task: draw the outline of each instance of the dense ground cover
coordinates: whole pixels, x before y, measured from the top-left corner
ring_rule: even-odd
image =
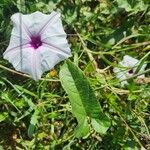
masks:
[[[51,149],[87,149],[91,150],[102,149],[106,150],[135,149],[150,149],[150,88],[149,67],[150,33],[150,0],[53,0],[16,0],[1,0],[0,3],[0,93],[0,149],[36,149],[44,150]],[[8,46],[12,28],[12,23],[10,20],[11,15],[17,12],[21,12],[27,14],[38,10],[44,13],[48,13],[54,10],[61,12],[63,24],[65,30],[68,36],[67,38],[72,51],[72,56],[69,61],[62,62],[55,66],[54,70],[44,73],[41,80],[35,81],[28,76],[21,73],[16,72],[12,66],[8,61],[3,59],[2,55]],[[134,75],[128,81],[128,85],[122,87],[113,70],[123,58],[126,54],[134,58],[141,60]],[[138,72],[144,63],[147,64],[146,69],[140,74],[145,74],[146,78],[137,80]],[[78,111],[85,111],[87,116],[83,117],[84,122],[81,121]],[[101,116],[97,122],[92,121],[98,111]],[[85,105],[80,108],[80,101]],[[101,106],[98,107],[97,100]],[[74,91],[78,95],[73,95]]]

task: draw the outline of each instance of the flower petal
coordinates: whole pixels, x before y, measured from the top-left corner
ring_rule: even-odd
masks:
[[[22,72],[30,74],[33,78],[33,79],[37,80],[40,79],[43,72],[47,71],[53,68],[56,64],[65,59],[71,56],[71,51],[68,44],[66,37],[66,33],[64,31],[60,17],[60,14],[56,12],[53,12],[49,15],[44,14],[40,12],[36,12],[28,15],[24,15],[20,13],[14,14],[11,18],[13,22],[14,26],[13,30],[12,31],[10,42],[8,47],[4,53],[3,55],[5,59],[6,59],[11,63],[12,63],[15,69]]]
[[[57,14],[58,15],[56,19],[52,21],[54,22],[52,23],[50,23],[47,27],[41,34],[41,39],[44,44],[43,45],[50,48],[52,50],[56,53],[57,53],[61,54],[60,53],[68,58],[70,55],[71,57],[71,51],[68,45],[68,43],[66,39],[66,34],[63,28],[61,18],[60,20],[60,16],[61,15]]]
[[[57,19],[57,18],[59,15],[60,14],[53,11],[50,15],[44,14],[38,11],[37,11],[33,13],[28,15],[22,15],[22,21],[23,19],[25,23],[23,24],[26,24],[27,28],[31,34],[32,36],[39,35],[45,30],[50,23],[52,24],[55,19]]]
[[[21,13],[17,13],[13,15],[12,15],[11,19],[13,23],[13,29],[11,35],[14,36],[19,37],[17,38],[25,39],[29,41],[30,39],[31,34],[29,30],[28,29],[27,24],[26,26],[26,22],[23,18],[23,15]]]
[[[24,57],[18,57],[20,54],[20,49],[17,49],[17,51],[10,51],[6,54],[4,58],[8,60],[8,61],[12,63],[13,67],[18,71],[20,71],[28,74],[32,76],[34,78],[32,79],[38,80],[41,76],[43,72],[41,72],[39,61],[40,60],[38,56],[37,51],[34,51],[33,48],[29,47],[24,47],[22,50],[22,56]]]
[[[52,67],[53,69],[55,65],[61,61],[69,57],[71,55],[65,55],[61,53],[61,50],[60,53],[53,48],[54,47],[49,47],[41,46],[37,51],[38,55],[40,58],[40,63],[41,67],[40,67],[42,72],[44,72],[52,69]],[[57,52],[54,52],[55,51]]]
[[[17,51],[15,50],[20,51],[21,51],[21,49],[25,47],[29,47],[29,46],[28,42],[29,44],[28,40],[24,40],[26,39],[20,41],[20,38],[17,37],[12,35],[10,39],[9,45],[3,55],[5,59],[6,52],[7,53],[11,51]]]
[[[122,71],[120,68],[116,67],[113,69],[113,70],[116,75],[116,78],[120,80],[119,81],[123,80],[127,78],[126,73],[126,71]],[[121,87],[123,87],[129,83],[126,81],[122,81],[121,83]]]
[[[53,12],[53,16],[48,18],[50,19],[48,20],[50,20],[52,21],[48,23],[50,24],[46,24],[40,32],[41,38],[42,40],[46,38],[47,37],[58,38],[62,39],[60,38],[65,37],[66,39],[66,34],[63,28],[62,22],[60,16],[60,14],[55,12]],[[53,17],[53,21],[51,18]]]
[[[139,61],[136,59],[128,55],[125,55],[123,58],[122,64],[125,64],[122,66],[130,68],[135,67],[137,66]]]
[[[140,61],[128,55],[126,55],[122,58],[124,59],[120,62],[119,63],[119,67],[115,67],[113,70],[116,75],[116,79],[117,77],[119,81],[126,79],[133,76],[140,62]],[[142,73],[145,69],[147,65],[148,64],[143,64],[140,70],[139,69],[139,73]],[[121,81],[121,86],[123,87],[127,84],[129,83],[127,81],[123,81],[122,83]],[[146,76],[143,74],[137,77],[138,78],[143,78]],[[133,73],[129,72],[130,70],[131,68],[133,71]]]

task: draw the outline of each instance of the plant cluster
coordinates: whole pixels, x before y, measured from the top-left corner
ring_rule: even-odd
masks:
[[[150,149],[150,81],[149,74],[150,70],[149,63],[150,37],[150,0],[50,0],[0,0],[0,43],[1,47],[0,52],[0,149],[4,149],[46,150],[50,149],[63,150],[71,149],[104,150],[129,150]],[[61,13],[62,21],[72,53],[72,57],[56,65],[53,70],[45,72],[40,80],[35,81],[27,74],[16,71],[10,63],[3,58],[3,54],[8,46],[13,26],[10,17],[17,12],[28,14],[38,11],[49,15],[53,10]],[[128,74],[123,78],[114,71],[114,68],[118,68],[121,72],[123,69],[123,75]],[[126,84],[121,85],[125,81]]]

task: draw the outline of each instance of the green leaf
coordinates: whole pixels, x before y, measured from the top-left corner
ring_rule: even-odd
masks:
[[[132,11],[136,13],[140,11],[144,11],[146,8],[147,7],[142,0],[117,0],[118,6],[121,8],[123,8],[128,12]]]
[[[135,74],[137,74],[145,63],[146,60],[150,53],[149,51],[147,54],[146,52],[146,55],[142,57],[136,70],[135,69]]]
[[[91,123],[96,132],[100,133],[101,134],[105,134],[110,125],[110,123],[108,119],[108,117],[107,119],[105,115],[103,115],[102,114],[101,119],[93,119],[92,118]]]
[[[86,137],[84,136],[88,135],[89,131],[90,133],[90,128],[87,121],[87,118],[84,118],[80,120],[77,126],[74,134],[75,134],[75,136],[79,138],[80,137]]]
[[[0,150],[4,150],[2,146],[0,144]]]
[[[109,43],[107,44],[112,45],[118,42],[123,39],[132,34],[132,30],[131,30],[134,25],[135,20],[130,18],[131,19],[124,20],[122,25],[118,27],[109,35],[106,36],[108,37],[103,37],[102,41],[105,43]]]
[[[7,119],[8,117],[8,113],[6,112],[2,112],[4,113],[0,113],[0,122],[1,122]]]
[[[8,93],[2,93],[1,98],[7,102],[9,102],[20,114],[20,111],[16,105],[15,104],[11,97],[11,95],[10,97]]]
[[[25,93],[36,98],[38,98],[38,96],[32,92],[26,89],[21,86],[18,85],[14,85],[17,89],[23,93]]]
[[[6,86],[4,82],[2,81],[0,81],[0,86],[1,92],[6,89]]]
[[[40,110],[36,109],[35,110],[35,111],[32,116],[31,119],[30,124],[28,130],[28,136],[31,138],[33,136],[36,126],[36,125],[38,122],[38,121]]]
[[[70,61],[66,61],[66,63],[61,67],[60,74],[59,74],[62,85],[68,95],[69,99],[71,103],[73,113],[77,119],[78,123],[78,128],[79,132],[82,132],[82,136],[87,134],[88,128],[87,119],[88,117],[93,120],[96,119],[99,125],[97,126],[95,126],[92,122],[92,126],[93,126],[95,130],[99,132],[99,133],[105,133],[109,127],[111,125],[107,116],[103,114],[102,109],[99,103],[96,98],[94,93],[87,79],[84,75],[82,71]],[[100,132],[99,131],[101,130],[102,128],[103,132]],[[83,127],[86,130],[84,131],[83,132]],[[104,127],[105,128],[105,132],[104,131]],[[100,128],[99,129],[99,130],[96,129]]]
[[[31,124],[30,123],[28,130],[28,135],[31,139],[32,138],[35,130],[35,125]]]

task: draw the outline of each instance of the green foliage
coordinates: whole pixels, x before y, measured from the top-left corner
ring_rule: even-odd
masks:
[[[150,149],[150,124],[149,120],[150,114],[150,98],[149,61],[150,39],[150,0],[53,0],[1,0],[0,3],[0,93],[0,149],[21,149],[30,150],[64,149],[95,150],[99,149],[106,150]],[[60,63],[54,68],[57,74],[51,77],[47,71],[43,76],[43,80],[36,82],[20,73],[14,72],[12,65],[1,57],[8,45],[11,33],[12,23],[10,20],[11,15],[19,11],[23,13],[31,13],[38,10],[47,14],[53,10],[61,12],[64,28],[68,35],[68,39],[73,55],[68,61]],[[120,83],[115,77],[113,70],[124,55],[129,55],[142,61],[137,68],[136,74],[146,60],[147,65],[146,70],[146,78],[140,81],[130,80],[128,86],[124,88],[120,87]]]
[[[120,8],[124,9],[128,12],[130,12],[137,13],[141,11],[145,11],[145,8],[146,10],[148,5],[146,5],[145,6],[144,1],[138,0],[130,0],[132,1],[126,0],[117,0],[117,3]]]
[[[74,65],[74,64],[69,61],[67,61],[67,63],[63,65],[60,71],[60,78],[62,85],[67,93],[71,102],[72,110],[78,121],[78,126],[76,132],[76,136],[79,137],[86,136],[89,132],[89,126],[87,121],[89,116],[90,120],[91,118],[91,123],[94,129],[98,132],[104,134],[107,130],[110,125],[109,119],[102,113],[102,111],[101,107],[98,102],[90,85],[86,78],[83,74],[81,70]]]

